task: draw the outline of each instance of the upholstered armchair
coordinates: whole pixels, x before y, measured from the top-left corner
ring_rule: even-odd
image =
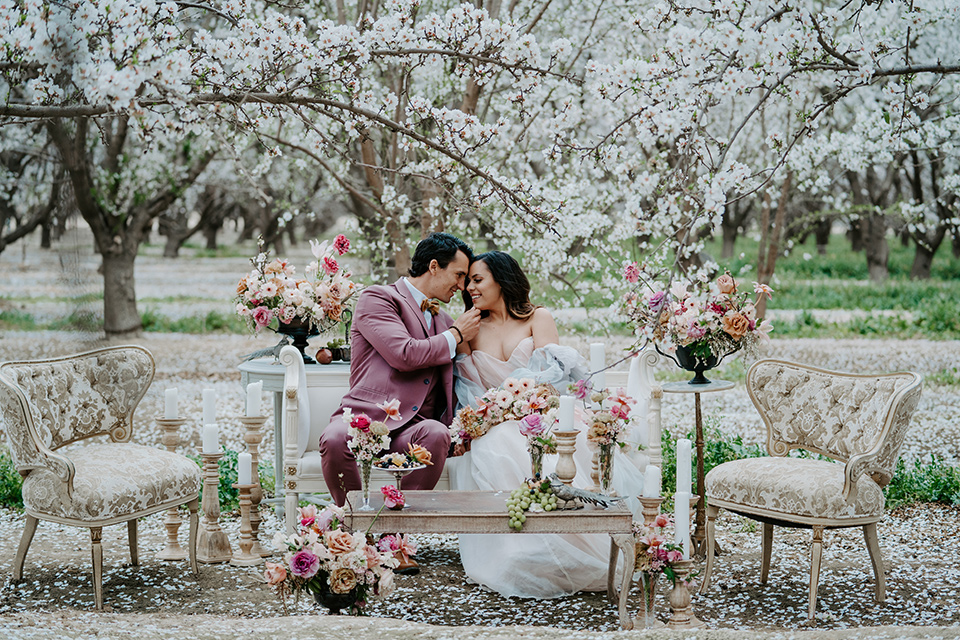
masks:
[[[824,529],[862,527],[875,574],[875,597],[879,603],[884,601],[885,581],[876,523],[884,517],[884,488],[891,480],[912,413],[920,400],[922,381],[917,373],[862,375],[832,372],[800,364],[768,359],[756,362],[747,373],[746,388],[766,427],[769,457],[731,461],[718,466],[706,475],[707,511],[706,567],[700,592],[704,594],[709,587],[715,547],[715,520],[721,507],[763,523],[760,582],[767,583],[774,526],[812,529],[811,562],[808,615],[812,619],[815,613]],[[801,449],[830,458],[836,462],[806,458],[785,457],[791,449]]]
[[[92,550],[95,608],[103,609],[102,580],[102,527],[126,522],[132,564],[138,565],[137,519],[173,507],[188,504],[190,512],[189,556],[192,568],[197,573],[196,549],[198,498],[201,481],[200,467],[188,458],[156,448],[131,443],[134,411],[154,378],[155,364],[151,354],[139,346],[107,348],[55,359],[3,363],[0,367],[0,413],[12,459],[23,478],[22,492],[27,521],[13,565],[14,581],[22,578],[25,558],[40,519],[90,529]],[[105,438],[107,442],[88,442],[93,438]]]

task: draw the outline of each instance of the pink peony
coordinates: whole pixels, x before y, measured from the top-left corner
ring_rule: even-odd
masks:
[[[327,256],[323,258],[323,267],[326,273],[330,275],[333,275],[337,273],[339,269],[339,266],[336,260],[332,257]]]
[[[546,425],[539,414],[534,413],[524,416],[519,422],[519,429],[521,434],[527,437],[540,436],[546,429]]]
[[[344,255],[350,248],[350,242],[343,234],[339,234],[334,240],[333,245],[335,249],[339,255]]]
[[[318,557],[309,551],[305,550],[301,550],[291,557],[289,562],[291,571],[295,576],[306,578],[312,578],[318,571],[320,566],[320,562]]]

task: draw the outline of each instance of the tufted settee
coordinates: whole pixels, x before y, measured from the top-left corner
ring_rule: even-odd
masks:
[[[878,602],[884,601],[885,582],[876,524],[884,515],[883,488],[890,482],[910,420],[921,395],[922,382],[919,374],[906,372],[874,375],[858,375],[828,371],[800,364],[769,359],[756,362],[749,370],[746,381],[748,392],[767,429],[767,448],[771,457],[732,461],[717,466],[706,475],[707,511],[707,563],[700,593],[709,587],[715,546],[714,525],[720,507],[763,522],[761,583],[767,582],[774,525],[813,529],[808,614],[811,620],[815,613],[824,529],[862,526],[875,574],[875,595]],[[837,462],[807,458],[785,457],[792,448],[823,455]]]
[[[126,522],[132,563],[138,564],[137,541],[137,518],[187,503],[190,510],[190,562],[196,573],[196,546],[198,499],[201,477],[198,465],[186,457],[156,448],[131,443],[134,411],[154,378],[155,364],[151,353],[139,346],[112,347],[54,359],[2,363],[0,367],[0,415],[13,462],[23,478],[22,492],[27,521],[14,563],[14,580],[21,580],[25,558],[40,519],[90,529],[92,552],[95,607],[102,610],[102,527]]]

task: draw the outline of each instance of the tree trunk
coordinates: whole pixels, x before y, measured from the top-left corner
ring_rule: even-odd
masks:
[[[216,251],[217,247],[217,242],[218,226],[212,225],[204,226],[203,232],[206,242],[206,249],[210,251]]]
[[[925,234],[925,237],[915,241],[916,248],[913,262],[911,270],[911,279],[930,279],[931,275],[932,264],[934,256],[945,238],[947,229],[944,225],[939,225],[931,237]]]
[[[104,331],[109,336],[127,335],[139,333],[143,327],[137,310],[134,277],[134,264],[136,251],[119,250],[102,253],[104,284]],[[136,243],[132,243],[135,248]]]
[[[819,221],[816,226],[814,233],[816,242],[817,253],[819,256],[823,256],[827,255],[827,252],[832,224],[832,220],[828,218]]]
[[[52,245],[52,220],[48,217],[41,225],[41,241],[40,245],[42,249],[50,249]]]
[[[876,283],[882,283],[888,278],[889,274],[888,268],[889,248],[886,236],[887,225],[885,217],[881,214],[874,213],[860,219],[864,249],[866,254],[869,278]]]

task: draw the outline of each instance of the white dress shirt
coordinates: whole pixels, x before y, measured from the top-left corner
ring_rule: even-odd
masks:
[[[405,276],[403,280],[418,306],[428,297],[416,288]],[[439,335],[443,335],[448,342],[451,360],[456,356],[457,341],[452,331],[448,329]],[[433,314],[428,311],[422,311],[428,328],[432,328]]]

